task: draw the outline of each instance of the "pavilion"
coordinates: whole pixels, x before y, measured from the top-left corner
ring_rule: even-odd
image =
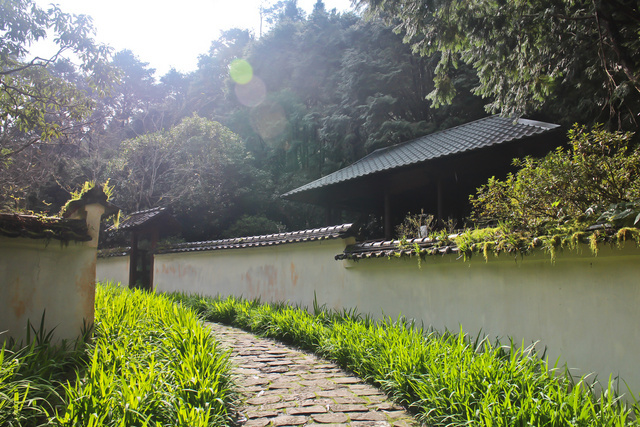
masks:
[[[423,210],[441,220],[452,218],[460,219],[470,214],[469,197],[492,176],[503,177],[513,169],[513,159],[528,156],[538,157],[563,144],[565,140],[559,125],[524,119],[515,119],[494,115],[392,146],[376,150],[353,164],[286,193],[281,196],[289,200],[324,206],[329,213],[326,221],[335,221],[331,214],[343,210],[377,214],[384,218],[385,238],[391,237],[394,225],[400,223],[408,212],[417,213]]]

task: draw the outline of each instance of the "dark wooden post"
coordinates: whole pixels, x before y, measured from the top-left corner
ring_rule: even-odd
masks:
[[[333,210],[331,206],[327,206],[325,209],[325,225],[333,225]]]
[[[390,196],[388,188],[384,194],[384,229],[385,239],[392,239],[392,230],[391,207],[391,203]]]
[[[150,260],[150,264],[149,283],[148,290],[153,292],[154,286],[154,273],[155,267],[154,256],[157,245],[159,238],[159,233],[157,228],[151,231],[151,241]]]
[[[138,233],[133,231],[132,236],[130,256],[129,282],[129,288],[133,288],[136,286],[137,276],[138,249]]]
[[[437,180],[437,217],[438,225],[442,225],[444,221],[443,216],[444,209],[443,202],[443,194],[442,181],[440,177],[438,177]]]

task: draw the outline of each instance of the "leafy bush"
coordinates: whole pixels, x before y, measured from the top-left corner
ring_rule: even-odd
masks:
[[[270,337],[283,340],[314,351],[380,387],[397,401],[415,410],[420,421],[432,426],[617,426],[638,425],[636,419],[640,412],[639,407],[630,408],[615,394],[611,381],[599,391],[597,384],[590,384],[584,378],[576,383],[570,373],[548,366],[544,358],[535,353],[534,346],[519,346],[511,342],[505,346],[477,337],[473,340],[461,331],[457,334],[428,331],[403,318],[395,320],[389,318],[376,322],[369,317],[362,317],[353,311],[332,312],[314,304],[313,315],[303,308],[277,304],[263,304],[234,297],[224,298],[195,297],[182,294],[172,294],[170,298],[188,305],[196,303],[201,313],[211,320],[219,320]]]
[[[640,199],[640,148],[631,144],[632,133],[610,132],[598,125],[589,131],[584,127],[575,125],[568,133],[570,144],[569,150],[560,148],[541,159],[527,157],[522,160],[514,160],[514,165],[521,169],[515,174],[509,174],[505,180],[491,178],[488,183],[479,188],[477,194],[470,199],[473,206],[475,219],[482,221],[491,220],[501,221],[511,227],[539,232],[550,224],[565,221],[569,218],[576,220],[586,220],[585,215],[591,215],[592,222],[611,205]]]
[[[421,213],[413,215],[410,213],[406,216],[401,224],[396,227],[396,235],[398,239],[405,238],[414,238],[425,237],[432,231],[435,216],[431,214],[425,214],[423,210]]]

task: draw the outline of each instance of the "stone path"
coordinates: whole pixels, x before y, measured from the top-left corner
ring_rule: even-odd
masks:
[[[231,350],[231,357],[244,402],[241,408],[240,424],[245,427],[296,426],[336,427],[340,426],[395,427],[419,426],[415,419],[401,407],[389,401],[383,393],[342,370],[336,365],[308,353],[293,349],[272,340],[260,338],[238,329],[214,323],[207,323],[223,346]]]

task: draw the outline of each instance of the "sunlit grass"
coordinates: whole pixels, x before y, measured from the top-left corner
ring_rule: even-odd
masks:
[[[81,341],[73,348],[50,344],[51,334],[40,333],[31,345],[17,350],[1,349],[0,354],[0,426],[35,426],[42,425],[65,426],[223,426],[232,424],[231,413],[235,399],[229,374],[228,355],[220,349],[208,330],[198,320],[193,311],[177,306],[165,297],[138,291],[129,291],[113,287],[97,286],[95,335],[91,345]]]
[[[93,425],[110,426],[225,426],[230,420],[229,409],[233,400],[228,373],[228,357],[221,352],[209,331],[198,320],[192,311],[178,307],[165,297],[138,291],[125,291],[112,287],[99,287],[96,296],[96,338],[87,374],[66,388],[68,407],[57,415],[57,421],[62,425],[85,426]]]
[[[39,327],[28,325],[26,340],[22,342],[7,341],[0,350],[0,426],[32,426],[49,425],[50,416],[56,408],[64,404],[64,385],[68,379],[75,378],[77,372],[81,371],[87,362],[87,347],[83,339],[73,343],[63,342],[52,345],[54,331],[45,332],[44,327],[44,315]],[[91,332],[86,329],[86,335]]]
[[[368,381],[377,385],[398,402],[414,410],[419,420],[430,426],[622,426],[637,425],[638,407],[628,405],[614,394],[611,380],[600,390],[598,386],[581,379],[575,382],[568,372],[551,367],[535,353],[533,348],[520,345],[493,343],[479,337],[472,339],[462,332],[457,333],[429,331],[403,318],[375,321],[351,311],[336,313],[314,306],[312,315],[306,309],[279,304],[262,304],[233,297],[225,299],[173,294],[172,298],[198,310],[206,319],[231,324],[270,337],[289,342],[333,360]]]

